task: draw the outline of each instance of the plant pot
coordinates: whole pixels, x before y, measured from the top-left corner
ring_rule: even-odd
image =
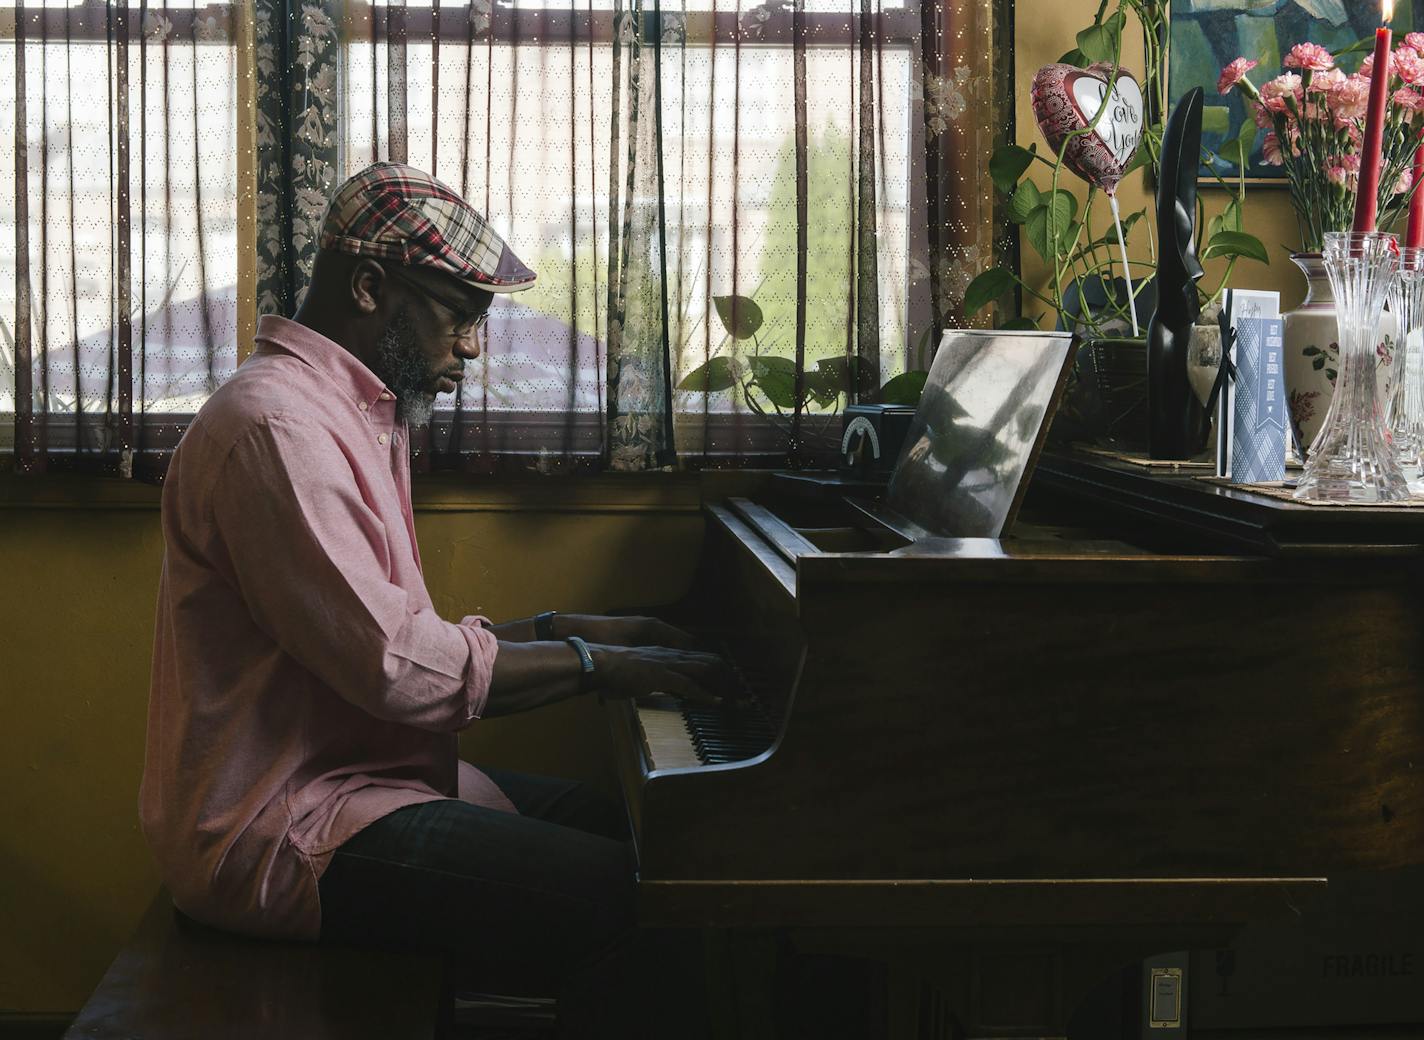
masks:
[[[1125,452],[1146,452],[1148,445],[1147,358],[1145,340],[1138,338],[1091,338],[1080,340],[1075,348],[1075,360],[1052,433],[1057,441],[1083,441]]]
[[[1285,373],[1289,412],[1297,444],[1308,450],[1318,435],[1329,407],[1339,366],[1339,349],[1334,295],[1320,253],[1297,253],[1290,256],[1305,275],[1308,293],[1300,306],[1284,315],[1284,345]],[[1394,348],[1397,326],[1396,318],[1386,310],[1381,317],[1376,368],[1377,393],[1381,402],[1386,401],[1392,385]]]

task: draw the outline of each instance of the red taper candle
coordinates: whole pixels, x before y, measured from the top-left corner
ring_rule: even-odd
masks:
[[[1382,146],[1390,72],[1391,31],[1387,24],[1377,29],[1365,128],[1360,159],[1360,170],[1352,231],[1357,232],[1376,231],[1377,204]],[[1387,23],[1392,15],[1392,0],[1382,0],[1382,19]]]
[[[1424,143],[1416,149],[1413,161],[1413,172],[1410,204],[1405,245],[1412,247],[1424,246]]]

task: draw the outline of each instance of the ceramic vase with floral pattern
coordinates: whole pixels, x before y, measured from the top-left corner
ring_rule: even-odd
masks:
[[[1331,401],[1339,367],[1339,346],[1336,322],[1336,304],[1320,253],[1295,253],[1290,256],[1307,278],[1307,294],[1300,306],[1284,315],[1284,340],[1285,374],[1290,416],[1297,442],[1308,451],[1320,431]],[[1376,375],[1380,402],[1386,401],[1392,382],[1392,366],[1397,320],[1387,310],[1381,317],[1376,355]]]

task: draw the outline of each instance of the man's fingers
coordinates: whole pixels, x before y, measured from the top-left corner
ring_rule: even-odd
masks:
[[[688,654],[685,668],[686,674],[707,691],[727,699],[738,699],[742,693],[740,684],[735,673],[725,660],[714,654]]]
[[[662,691],[673,695],[685,701],[711,705],[722,703],[722,698],[705,688],[694,680],[684,675],[670,673]]]
[[[690,634],[672,625],[657,619],[650,619],[648,626],[648,644],[692,651],[701,650],[702,646],[697,639]]]

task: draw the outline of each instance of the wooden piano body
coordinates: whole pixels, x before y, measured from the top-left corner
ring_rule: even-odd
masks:
[[[1215,942],[1246,921],[1302,909],[1334,873],[1424,864],[1424,617],[1418,609],[1424,509],[1316,509],[1080,457],[1045,457],[1023,522],[1005,539],[938,540],[910,545],[813,479],[777,477],[755,498],[708,504],[703,559],[688,601],[727,636],[775,728],[774,744],[743,762],[702,766],[679,741],[668,703],[607,704],[639,857],[641,910],[647,922],[755,928],[824,926],[960,930],[965,935],[1058,936],[1115,936],[1102,962]],[[1056,1014],[1072,1010],[1065,982]]]

